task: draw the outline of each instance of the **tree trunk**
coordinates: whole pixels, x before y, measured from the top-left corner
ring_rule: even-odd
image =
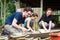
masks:
[[[42,17],[43,7],[43,0],[41,0],[40,4],[41,2],[41,14],[40,14]]]
[[[20,8],[20,0],[17,0],[16,5],[16,12],[17,10],[18,9]]]
[[[4,21],[3,25],[5,23],[6,13],[6,0],[4,0]]]
[[[3,18],[3,5],[2,0],[0,0],[1,4],[1,21]],[[2,23],[3,25],[3,22]],[[2,26],[2,25],[1,24],[1,26]]]

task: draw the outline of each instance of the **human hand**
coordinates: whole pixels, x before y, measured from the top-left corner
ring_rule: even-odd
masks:
[[[27,32],[27,29],[26,28],[22,28],[22,32]]]
[[[46,31],[47,31],[47,29],[43,29]]]

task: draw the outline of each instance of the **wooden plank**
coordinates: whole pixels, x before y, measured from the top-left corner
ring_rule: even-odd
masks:
[[[17,38],[17,40],[26,40],[26,38]]]

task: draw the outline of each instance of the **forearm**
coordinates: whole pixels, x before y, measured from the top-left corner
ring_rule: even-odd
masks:
[[[16,24],[12,24],[12,26],[18,29],[22,29],[22,27]]]
[[[36,28],[32,27],[33,30],[36,30],[34,29]]]
[[[52,21],[49,21],[49,30],[51,30],[51,27]]]
[[[47,30],[46,25],[45,27],[44,21],[42,21],[42,25],[45,30]]]
[[[29,25],[27,28],[32,31],[33,31],[33,30]]]

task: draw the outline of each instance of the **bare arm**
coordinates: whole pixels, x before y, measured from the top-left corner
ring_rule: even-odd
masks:
[[[49,30],[51,30],[51,27],[52,21],[49,21]]]
[[[28,20],[27,23],[27,28],[31,30],[33,33],[33,29],[29,26],[30,24],[30,20]]]
[[[12,24],[12,26],[18,29],[26,30],[26,29],[18,25],[17,26],[17,21],[14,17]]]
[[[44,21],[42,21],[42,25],[45,31],[46,30],[48,29],[45,27]]]

